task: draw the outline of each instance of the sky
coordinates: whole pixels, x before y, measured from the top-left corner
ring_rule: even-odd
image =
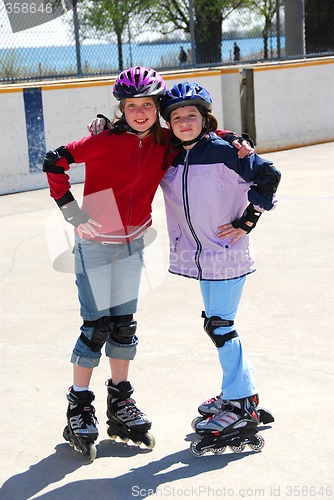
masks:
[[[42,24],[42,25],[19,32],[13,33],[4,4],[4,3],[0,1],[0,48],[30,47],[37,46],[68,45],[73,43],[69,30],[68,24],[71,22],[72,16],[71,12],[49,22]]]
[[[0,1],[0,49],[23,47],[28,47],[69,45],[73,45],[73,23],[71,10],[67,13],[51,21],[36,27],[13,33],[5,6],[6,0]],[[225,29],[234,28],[234,24],[239,27],[243,25],[243,20],[237,12],[236,15],[231,15],[224,23]],[[137,39],[148,40],[153,33],[147,32]],[[27,0],[26,5],[37,5],[41,3],[41,0],[36,0],[36,3]],[[102,43],[97,38],[89,40],[89,43]],[[247,25],[252,23],[249,13],[247,15]],[[21,6],[25,3],[21,1],[16,3]],[[20,14],[22,19],[24,15]],[[64,2],[67,0],[61,0]]]

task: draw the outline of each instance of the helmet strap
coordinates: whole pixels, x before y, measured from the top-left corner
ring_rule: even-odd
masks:
[[[202,138],[204,134],[203,135],[203,130],[197,137],[192,140],[186,141],[181,141],[182,146],[188,146],[193,144],[197,142]]]
[[[181,141],[182,146],[188,146],[193,144],[199,141],[203,136],[207,134],[207,124],[206,122],[202,129],[201,133],[195,138],[191,140],[187,141]]]

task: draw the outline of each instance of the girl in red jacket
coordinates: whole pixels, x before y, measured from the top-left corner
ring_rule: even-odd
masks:
[[[93,405],[94,395],[89,386],[93,370],[99,363],[103,345],[110,362],[111,377],[107,382],[108,397],[107,408],[109,435],[144,443],[152,449],[154,445],[154,437],[147,433],[151,426],[151,420],[138,409],[132,397],[133,388],[128,379],[129,364],[136,354],[137,343],[135,314],[143,261],[144,233],[151,224],[151,204],[159,183],[165,172],[163,165],[167,161],[169,132],[160,126],[158,111],[158,99],[166,90],[165,82],[157,72],[150,68],[136,67],[122,72],[116,80],[113,90],[114,95],[119,102],[123,117],[115,123],[112,132],[105,130],[101,135],[89,136],[46,153],[43,168],[47,175],[51,194],[68,222],[75,226],[75,272],[82,319],[81,333],[72,352],[71,361],[73,365],[73,384],[68,394],[67,424],[63,436],[80,451],[85,452],[94,460],[96,452],[94,442],[98,436],[97,421]],[[68,172],[71,163],[85,163],[85,175],[83,205],[80,209],[71,192]]]

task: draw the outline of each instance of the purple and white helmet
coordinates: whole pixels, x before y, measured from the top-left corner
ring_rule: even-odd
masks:
[[[163,96],[166,90],[166,84],[160,74],[153,69],[141,66],[137,66],[125,70],[120,73],[116,79],[113,89],[113,94],[118,101],[126,98]]]

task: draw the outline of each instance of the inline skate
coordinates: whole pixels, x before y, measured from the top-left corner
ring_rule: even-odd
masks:
[[[222,391],[220,394],[203,402],[198,408],[200,415],[194,418],[191,423],[191,426],[194,431],[196,431],[196,425],[200,422],[206,419],[219,413],[222,409],[224,400]],[[264,424],[268,424],[274,422],[274,418],[272,414],[268,409],[258,406],[259,402],[259,397],[256,393],[256,395],[252,396],[259,418],[259,422]]]
[[[118,436],[125,444],[130,440],[139,446],[142,442],[148,449],[153,449],[155,445],[155,439],[148,431],[151,427],[151,422],[147,416],[137,408],[135,400],[130,397],[134,390],[129,381],[120,382],[117,386],[113,384],[110,378],[106,383],[108,392],[107,403],[107,423],[108,427],[107,432],[111,440],[116,441]]]
[[[64,439],[69,442],[70,445],[79,452],[85,454],[93,461],[96,457],[96,447],[94,443],[98,436],[98,430],[96,426],[97,420],[95,416],[95,409],[91,403],[96,398],[93,392],[88,390],[77,392],[71,388],[67,396],[69,402],[67,412],[67,418],[68,422],[63,432]]]
[[[254,451],[259,451],[263,449],[265,443],[263,437],[258,433],[259,417],[253,396],[237,400],[225,401],[222,402],[221,410],[214,415],[200,421],[196,425],[196,432],[201,436],[200,440],[191,443],[190,450],[196,456],[200,456],[209,451],[215,454],[222,454],[228,445],[233,452],[240,453],[245,449],[246,443]]]

